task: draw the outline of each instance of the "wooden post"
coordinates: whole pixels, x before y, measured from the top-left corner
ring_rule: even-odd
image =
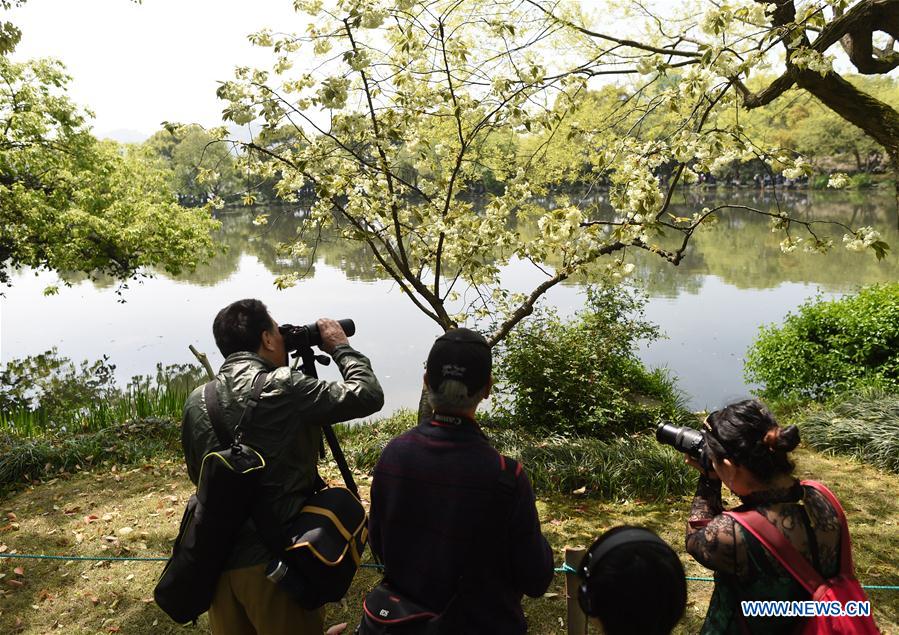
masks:
[[[587,617],[582,611],[578,602],[578,588],[580,584],[580,578],[575,573],[566,573],[567,623],[567,635],[585,635],[587,631]],[[575,570],[579,567],[586,551],[583,546],[573,547],[566,546],[564,552],[565,564]]]
[[[215,374],[206,354],[198,351],[193,345],[189,345],[189,349],[194,355],[201,363],[204,367],[210,380],[215,379]]]

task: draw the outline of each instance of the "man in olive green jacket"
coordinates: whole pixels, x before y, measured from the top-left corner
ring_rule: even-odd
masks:
[[[217,346],[226,359],[217,376],[217,393],[226,426],[233,432],[259,373],[266,373],[265,383],[250,426],[243,430],[243,442],[258,450],[266,460],[261,495],[284,526],[294,519],[304,503],[320,483],[317,466],[322,426],[369,415],[383,407],[383,392],[367,358],[350,347],[345,333],[336,321],[323,318],[317,322],[322,341],[320,348],[334,358],[344,381],[328,383],[287,367],[288,359],[282,334],[261,301],[249,299],[236,302],[219,311],[212,326]],[[240,532],[219,583],[208,615],[214,635],[302,635],[323,633],[323,610],[307,611],[298,606],[285,591],[265,578],[265,566],[272,558],[249,520]],[[220,446],[211,424],[201,386],[192,392],[186,403],[182,425],[182,440],[189,477],[196,485],[203,456]]]

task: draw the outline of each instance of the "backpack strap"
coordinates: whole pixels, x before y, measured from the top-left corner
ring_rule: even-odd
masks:
[[[841,544],[840,567],[840,574],[846,578],[854,579],[855,576],[850,537],[848,529],[848,523],[846,519],[844,510],[836,497],[831,490],[819,482],[810,480],[803,480],[800,485],[811,487],[816,490],[824,496],[835,510],[841,527],[841,531],[840,540]]]
[[[242,435],[241,426],[252,422],[254,411],[262,391],[267,373],[261,372],[254,377],[252,392],[250,396],[232,435],[226,426],[216,388],[217,380],[208,381],[204,387],[204,398],[212,427],[219,442],[222,447],[227,447],[239,442]]]
[[[816,592],[825,582],[824,578],[814,569],[802,555],[777,528],[760,513],[754,510],[745,511],[726,511],[722,514],[729,516],[755,537],[780,563],[790,574],[814,598]]]

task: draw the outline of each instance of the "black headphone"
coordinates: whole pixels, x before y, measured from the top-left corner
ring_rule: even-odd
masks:
[[[627,526],[617,530],[611,530],[596,540],[585,555],[577,572],[581,582],[578,588],[578,601],[581,608],[586,615],[595,617],[598,613],[598,607],[594,606],[588,590],[588,586],[590,579],[600,561],[612,551],[622,546],[637,543],[650,543],[662,546],[670,550],[670,546],[653,532],[644,528]],[[608,533],[614,531],[609,537]]]

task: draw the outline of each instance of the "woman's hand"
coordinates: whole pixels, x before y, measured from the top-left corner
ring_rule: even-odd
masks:
[[[707,470],[703,469],[696,459],[684,453],[685,463],[693,467],[707,478],[715,480],[721,480],[714,469]]]

